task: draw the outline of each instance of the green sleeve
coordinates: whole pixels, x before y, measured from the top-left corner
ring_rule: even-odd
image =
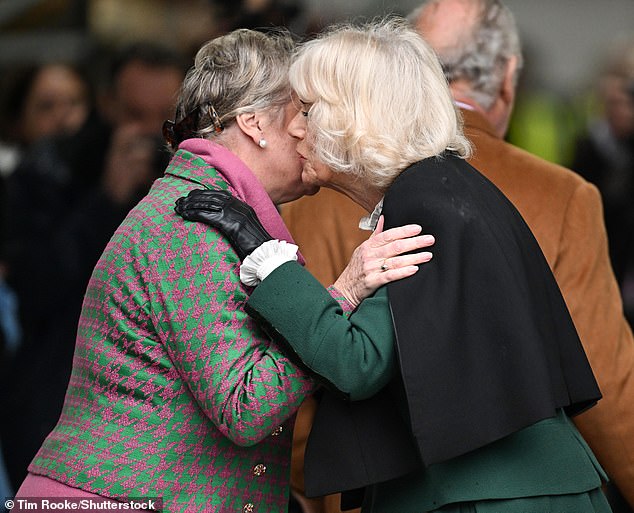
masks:
[[[375,394],[390,381],[395,363],[394,338],[386,287],[382,287],[366,299],[347,319],[338,303],[312,275],[296,262],[288,262],[277,268],[255,289],[248,302],[248,309],[251,314],[269,326],[274,336],[288,344],[306,366],[353,400],[365,399]]]

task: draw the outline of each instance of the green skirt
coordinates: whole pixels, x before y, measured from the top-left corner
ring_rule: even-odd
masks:
[[[501,500],[489,500],[451,504],[445,506],[430,513],[611,513],[611,509],[601,489],[599,488],[584,493],[563,495],[553,495],[537,497]]]

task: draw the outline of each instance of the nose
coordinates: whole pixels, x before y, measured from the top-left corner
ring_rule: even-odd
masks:
[[[305,138],[306,132],[306,117],[300,109],[293,118],[287,127],[287,131],[289,135],[295,138],[302,140]]]

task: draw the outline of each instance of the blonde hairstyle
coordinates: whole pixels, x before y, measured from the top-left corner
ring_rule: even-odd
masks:
[[[410,28],[404,19],[388,18],[361,26],[344,25],[332,28],[300,48],[291,66],[290,77],[291,84],[301,101],[312,104],[308,117],[307,134],[317,157],[334,171],[356,175],[383,189],[390,185],[399,173],[414,162],[452,150],[464,157],[469,155],[470,147],[462,132],[459,115],[453,104],[446,80],[435,54],[417,33]]]
[[[195,113],[191,136],[207,137],[222,133],[218,125],[229,126],[239,114],[248,112],[280,110],[289,101],[290,91],[287,72],[295,45],[290,33],[281,29],[264,33],[247,29],[239,29],[209,41],[203,45],[197,53],[194,64],[188,72],[181,88],[176,110],[176,124]]]

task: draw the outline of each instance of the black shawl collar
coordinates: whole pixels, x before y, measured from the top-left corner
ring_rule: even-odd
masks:
[[[434,258],[413,277],[389,284],[388,291],[397,338],[401,372],[407,397],[412,430],[423,462],[427,465],[452,458],[487,444],[555,414],[559,407],[573,415],[594,404],[601,395],[564,301],[547,262],[527,225],[509,200],[487,179],[465,161],[451,154],[438,158],[430,158],[407,169],[398,177],[385,198],[384,209],[386,228],[414,222],[422,224],[426,233],[435,234]]]

